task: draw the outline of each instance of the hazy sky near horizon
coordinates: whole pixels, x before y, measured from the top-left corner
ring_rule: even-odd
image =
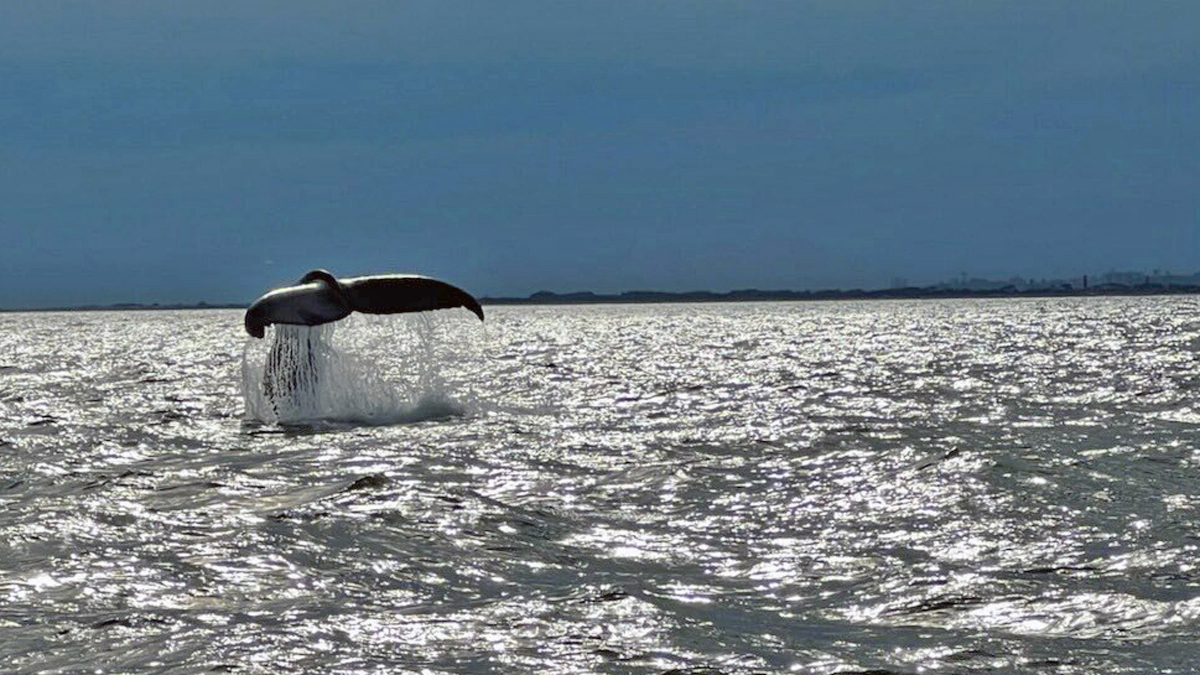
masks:
[[[477,3],[447,1],[289,2],[108,0],[104,2],[13,2],[0,7],[0,308],[117,302],[244,301],[317,265],[342,274],[411,270],[443,277],[481,295],[580,290],[880,287],[897,275],[924,284],[965,271],[977,276],[1061,276],[1114,269],[1200,269],[1200,2],[825,1],[632,0]]]

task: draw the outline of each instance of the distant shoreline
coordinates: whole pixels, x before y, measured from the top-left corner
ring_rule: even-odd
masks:
[[[921,287],[868,290],[769,291],[753,289],[732,291],[724,293],[702,291],[675,293],[651,291],[631,291],[618,294],[597,294],[589,292],[567,293],[539,292],[525,298],[507,297],[482,297],[479,302],[484,305],[554,305],[577,304],[633,304],[711,302],[816,301],[841,300],[867,300],[1005,298],[1038,297],[1086,297],[1200,294],[1200,285],[1171,285],[1149,284],[1137,286],[1126,286],[1109,284],[1085,289],[1065,288],[1048,288],[1025,290],[1006,288],[987,290],[953,289]]]
[[[1089,288],[1049,288],[1025,290],[1006,288],[990,290],[977,290],[925,287],[866,290],[772,291],[749,289],[721,293],[706,291],[685,292],[631,291],[615,294],[599,294],[590,292],[558,293],[543,291],[524,297],[480,297],[480,304],[494,306],[547,305],[695,303],[798,301],[944,299],[1086,297],[1180,295],[1200,294],[1200,285],[1174,285],[1146,284],[1135,286],[1108,284]],[[245,309],[249,304],[230,303],[216,304],[201,302],[192,304],[150,304],[134,303],[14,309],[0,309],[0,313],[100,311],[163,311],[225,309]]]

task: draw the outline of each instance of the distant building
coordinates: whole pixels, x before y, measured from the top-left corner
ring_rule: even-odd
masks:
[[[1125,272],[1111,271],[1102,275],[1100,279],[1102,283],[1107,284],[1130,286],[1140,285],[1149,282],[1149,275],[1139,272]]]
[[[1001,289],[1009,285],[1008,282],[1000,281],[995,281],[982,278],[970,278],[963,281],[961,288],[972,291],[992,291]]]

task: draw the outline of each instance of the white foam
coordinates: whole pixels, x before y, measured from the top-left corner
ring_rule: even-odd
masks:
[[[449,346],[440,339],[436,321],[426,314],[403,317],[371,317],[318,326],[274,326],[264,340],[248,339],[243,354],[241,380],[246,419],[267,423],[298,424],[322,421],[359,424],[391,424],[416,422],[465,414],[469,406],[457,400],[441,371]]]

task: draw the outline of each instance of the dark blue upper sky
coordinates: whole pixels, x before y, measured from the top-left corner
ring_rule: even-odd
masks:
[[[342,274],[410,270],[440,276],[479,294],[523,294],[541,289],[578,290],[879,287],[897,275],[922,284],[964,271],[981,276],[1062,276],[1120,268],[1200,270],[1200,4],[1194,2],[822,1],[633,0],[524,2],[163,2],[111,1],[3,4],[0,20],[0,307],[119,302],[244,301],[317,265]]]

